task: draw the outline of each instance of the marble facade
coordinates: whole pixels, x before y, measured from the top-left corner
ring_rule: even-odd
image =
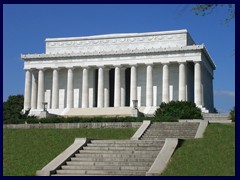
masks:
[[[112,107],[116,109],[122,107],[133,107],[132,100],[138,100],[138,107],[143,109],[145,112],[151,109],[155,109],[163,102],[168,102],[172,100],[188,101],[192,101],[205,112],[212,112],[214,107],[213,100],[213,81],[215,65],[204,45],[196,45],[187,30],[177,30],[175,31],[168,31],[145,33],[117,34],[99,35],[82,37],[66,38],[48,38],[45,40],[46,46],[46,52],[43,54],[22,54],[21,57],[24,61],[25,79],[24,110],[31,109],[31,114],[38,114],[43,108],[43,102],[47,102],[47,108],[51,113],[65,115],[66,109],[107,108]]]

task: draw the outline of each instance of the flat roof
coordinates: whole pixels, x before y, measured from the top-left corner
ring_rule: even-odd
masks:
[[[186,29],[182,29],[182,30],[162,31],[154,32],[136,33],[122,33],[110,34],[96,35],[86,36],[78,37],[74,37],[56,38],[46,38],[45,40],[46,42],[50,42],[55,41],[53,42],[60,41],[69,41],[82,40],[86,40],[103,39],[111,39],[115,38],[132,37],[150,36],[156,35],[160,35],[175,34],[187,33],[188,31]]]

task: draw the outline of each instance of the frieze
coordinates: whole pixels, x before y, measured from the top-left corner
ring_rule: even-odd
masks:
[[[159,41],[165,41],[174,40],[176,41],[181,40],[185,40],[186,38],[187,37],[183,34],[179,34],[177,35],[161,35],[155,36],[137,37],[119,38],[109,39],[91,40],[76,40],[72,41],[72,40],[67,41],[53,42],[46,42],[46,46],[47,48],[58,47],[70,47],[68,46],[75,47],[82,47],[87,45],[88,46],[105,45],[109,46],[110,45],[124,45],[134,43],[134,44],[143,43],[151,43],[155,42],[159,43]]]

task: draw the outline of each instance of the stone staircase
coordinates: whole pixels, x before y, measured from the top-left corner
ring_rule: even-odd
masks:
[[[207,121],[212,120],[221,120],[219,121],[224,120],[229,120],[229,114],[225,114],[211,113],[202,113],[203,119],[205,120],[209,120]]]
[[[145,176],[147,172],[153,163],[164,144],[164,140],[125,140],[92,140],[80,150],[63,165],[62,165],[60,169],[56,171],[56,174],[52,174],[52,176],[94,176],[92,175],[101,176]]]
[[[149,121],[144,121],[142,125],[130,140],[92,140],[85,138],[76,138],[73,144],[70,146],[63,152],[50,162],[43,168],[37,172],[37,175],[50,176],[48,175],[55,176],[135,176],[158,175],[163,171],[176,147],[179,139],[185,139],[194,138],[202,122],[156,122],[152,123]]]
[[[143,140],[162,140],[166,138],[174,138],[185,139],[194,138],[195,136],[199,126],[199,122],[157,122],[153,122],[144,133],[140,139]]]

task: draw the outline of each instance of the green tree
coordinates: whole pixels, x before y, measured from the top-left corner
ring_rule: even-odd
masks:
[[[235,121],[235,105],[231,110],[229,114],[230,118],[234,123]]]
[[[21,112],[23,108],[24,100],[24,96],[22,95],[12,95],[14,96],[9,96],[7,101],[5,102],[3,102],[3,119],[4,123],[17,123],[22,120],[20,119],[24,119],[26,118],[26,114],[21,114]]]
[[[189,10],[194,12],[196,16],[197,15],[204,16],[212,14],[217,9],[225,9],[226,13],[226,16],[223,21],[224,23],[225,24],[226,24],[235,18],[235,4],[195,4],[191,5],[187,4],[186,5],[180,4],[178,8],[178,15],[180,16],[186,12],[186,10]]]
[[[235,5],[233,4],[197,4],[190,9],[193,11],[194,11],[195,15],[199,15],[204,16],[210,14],[214,11],[214,9],[218,8],[218,7],[227,9],[227,13],[228,12],[225,19],[224,18],[224,22],[225,24],[229,22],[233,19],[235,18]]]

